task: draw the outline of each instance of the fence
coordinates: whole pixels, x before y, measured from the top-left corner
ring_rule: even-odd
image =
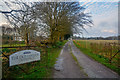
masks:
[[[38,70],[34,68],[37,68],[35,67],[38,63],[39,64],[40,61],[36,61],[28,63],[18,65],[10,67],[9,66],[9,56],[14,53],[18,51],[25,50],[29,50],[30,49],[38,51],[43,54],[41,54],[41,57],[46,56],[47,56],[47,49],[46,51],[47,45],[44,46],[38,46],[40,47],[36,46],[19,46],[5,47],[0,47],[0,49],[2,49],[1,53],[0,51],[1,55],[0,55],[2,58],[2,71],[3,75],[2,73],[3,77],[4,78],[9,77],[10,78],[14,76],[17,76],[21,74],[22,73],[29,74],[33,73],[37,71]],[[16,73],[20,72],[19,73],[19,74]],[[32,70],[34,71],[31,71]]]
[[[79,41],[75,40],[74,42],[76,43],[82,48],[88,49],[88,50],[100,58],[102,58],[103,57],[106,61],[107,62],[113,65],[120,67],[120,63],[119,65],[120,59],[120,44],[116,43],[111,43],[107,42],[103,43],[102,42],[98,43],[92,42],[87,41],[89,42],[85,41],[81,41],[77,40]]]

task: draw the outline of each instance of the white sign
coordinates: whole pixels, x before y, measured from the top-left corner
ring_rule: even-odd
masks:
[[[21,64],[30,62],[40,60],[40,52],[33,50],[24,50],[17,52],[9,56],[9,65],[11,66]]]

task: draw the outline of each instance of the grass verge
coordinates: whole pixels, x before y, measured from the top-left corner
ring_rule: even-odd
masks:
[[[79,67],[81,71],[83,69],[80,65],[77,59],[73,53],[72,54],[72,49],[70,45],[69,44],[70,50],[70,52],[73,58]],[[83,73],[87,76],[88,76],[85,72]]]
[[[70,45],[69,44],[70,52],[73,58],[77,64],[80,68],[81,69],[83,69],[80,65],[77,59],[72,52],[72,49]]]
[[[92,53],[90,49],[88,49],[80,47],[80,45],[79,45],[73,41],[73,42],[76,46],[78,48],[85,54],[90,57],[102,64],[114,71],[117,72],[120,76],[120,68],[117,67],[108,63],[107,59],[108,60],[109,59],[102,57],[104,56],[97,55]]]
[[[24,71],[22,71],[16,66],[10,67],[10,69],[6,72],[8,73],[3,73],[4,77],[7,78],[46,78],[51,77],[51,76],[53,69],[56,59],[59,55],[62,48],[61,47],[68,41],[63,41],[63,43],[62,41],[58,47],[58,45],[56,46],[44,49],[45,51],[46,52],[41,51],[41,49],[38,48],[38,50],[40,50],[41,54],[41,60],[39,61],[29,63],[25,64],[18,65],[21,67],[28,73],[26,74],[22,72]]]

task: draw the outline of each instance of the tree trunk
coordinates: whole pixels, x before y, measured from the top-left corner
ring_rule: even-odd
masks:
[[[58,33],[58,41],[60,41],[60,33]]]
[[[63,41],[64,40],[64,36],[62,34],[61,36],[61,40],[59,41]]]
[[[28,33],[26,33],[25,36],[25,42],[26,46],[29,46],[29,42]]]

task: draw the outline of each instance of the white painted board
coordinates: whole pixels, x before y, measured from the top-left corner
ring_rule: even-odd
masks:
[[[40,52],[33,50],[24,50],[17,52],[12,54],[12,55],[9,56],[9,66],[12,66],[25,63],[31,62],[35,61],[40,60]]]

